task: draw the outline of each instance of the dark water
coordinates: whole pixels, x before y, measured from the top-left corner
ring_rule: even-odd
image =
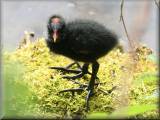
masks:
[[[85,19],[91,19],[103,24],[110,29],[117,33],[119,37],[125,41],[127,40],[124,31],[122,24],[119,22],[120,10],[120,0],[94,0],[90,1],[84,0],[64,0],[60,1],[56,0],[50,1],[42,1],[38,0],[32,1],[28,0],[19,0],[7,1],[3,0],[1,8],[1,21],[2,35],[1,33],[2,47],[5,49],[12,50],[16,48],[19,42],[22,38],[25,30],[34,31],[37,37],[46,36],[46,26],[48,17],[54,14],[60,14],[68,21],[80,18]],[[150,8],[150,12],[148,18],[148,22],[146,26],[145,32],[141,38],[141,41],[151,47],[154,51],[158,51],[158,9],[154,2],[154,1],[149,0]],[[125,1],[124,10],[125,18],[128,29],[134,24],[132,19],[139,13],[138,9],[144,2],[143,0],[137,1],[139,0],[131,0]]]

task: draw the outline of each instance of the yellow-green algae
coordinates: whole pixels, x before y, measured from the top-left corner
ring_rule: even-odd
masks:
[[[36,107],[37,112],[33,113],[33,117],[44,117],[67,118],[72,118],[79,115],[84,119],[88,114],[96,112],[105,112],[106,114],[110,114],[117,109],[120,103],[116,101],[118,101],[119,97],[117,97],[120,92],[118,88],[108,95],[104,94],[101,90],[105,91],[109,90],[114,86],[120,87],[121,83],[122,76],[126,77],[127,71],[125,71],[125,66],[129,65],[130,58],[129,60],[130,53],[125,53],[120,51],[120,49],[116,48],[110,52],[104,57],[99,59],[100,66],[98,74],[100,84],[95,89],[96,94],[91,98],[90,103],[90,111],[87,113],[85,110],[85,98],[87,94],[87,90],[79,94],[75,94],[73,97],[71,93],[58,94],[59,91],[70,88],[76,88],[80,85],[74,84],[68,80],[60,78],[62,77],[61,72],[48,68],[51,66],[65,66],[73,62],[73,61],[65,57],[51,53],[47,47],[44,38],[39,38],[34,42],[24,47],[17,49],[13,52],[4,52],[4,65],[10,62],[18,62],[25,66],[25,74],[23,74],[23,79],[19,82],[24,82],[34,94],[37,98],[33,106]],[[133,79],[130,84],[131,87],[128,92],[129,105],[150,104],[154,104],[158,105],[158,96],[151,99],[147,99],[146,100],[147,96],[152,96],[153,92],[158,88],[157,83],[158,79],[157,75],[158,70],[157,63],[156,63],[147,57],[152,54],[151,51],[148,47],[141,46],[136,50],[137,57],[133,75]],[[158,110],[146,112],[135,117],[147,118],[148,117],[157,118],[158,114]],[[87,84],[90,79],[90,75],[86,75],[82,78],[76,80],[80,82]],[[146,80],[147,79],[146,75],[151,77],[150,79]],[[24,112],[21,116],[26,115]],[[72,75],[71,73],[67,75]]]

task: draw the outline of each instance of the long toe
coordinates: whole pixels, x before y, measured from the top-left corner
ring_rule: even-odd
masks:
[[[62,67],[50,67],[48,68],[53,69],[60,70],[61,72],[68,73],[80,73],[81,71],[82,70],[77,70],[79,69],[75,70]]]
[[[77,93],[84,91],[84,88],[80,87],[80,88],[67,89],[61,91],[58,93],[71,92],[72,94],[73,96],[75,92],[79,92]]]
[[[80,78],[84,76],[84,74],[82,72],[74,76],[63,76],[62,78],[70,79],[74,80],[78,78]]]

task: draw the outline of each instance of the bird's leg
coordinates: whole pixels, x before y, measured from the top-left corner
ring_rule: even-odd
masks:
[[[50,69],[54,69],[59,70],[65,72],[78,73],[80,73],[82,68],[81,68],[80,64],[76,61],[72,63],[65,67],[49,67]],[[70,68],[74,65],[76,64],[79,69],[78,70],[68,69]]]
[[[89,63],[85,63],[82,68],[82,71],[78,74],[75,76],[63,76],[63,78],[72,79],[73,80],[77,78],[79,78],[85,75],[86,74],[87,74]],[[80,92],[84,91],[84,89],[89,85],[85,85],[80,83],[76,81],[72,81],[76,84],[79,84],[81,86],[79,88],[67,89],[61,91],[58,93],[70,92],[74,95],[75,92]]]
[[[93,96],[94,92],[94,87],[97,74],[99,67],[99,66],[98,62],[94,62],[92,65],[92,72],[91,79],[88,85],[83,85],[79,83],[76,83],[80,85],[80,87],[79,88],[67,89],[61,91],[58,93],[71,92],[73,96],[75,92],[81,92],[85,90],[86,87],[88,92],[88,93],[86,97],[86,111],[90,110],[89,109],[89,101],[91,96]],[[86,71],[87,69],[88,71],[88,65],[90,64],[84,64],[82,68],[84,72],[83,75]]]
[[[86,69],[83,69],[83,67],[81,67],[79,63],[76,61],[72,63],[65,67],[49,67],[50,69],[54,69],[59,70],[63,72],[67,72],[70,73],[68,72],[72,73],[76,73],[77,75],[71,78],[72,77],[66,77],[66,76],[62,78],[72,79],[75,79],[83,76],[80,75],[83,73],[91,75],[93,74],[89,72],[87,67],[87,71]],[[76,64],[78,68],[77,70],[69,69],[70,68],[74,65]],[[100,79],[97,77],[96,75],[96,79]]]
[[[72,80],[83,77],[84,75],[88,73],[88,69],[89,63],[85,63],[82,68],[81,72],[74,76],[63,76],[63,78],[70,79],[74,79]]]
[[[91,80],[90,81],[87,89],[88,93],[86,99],[86,111],[90,110],[89,109],[89,102],[90,98],[94,93],[94,89],[95,81],[99,67],[99,63],[95,61],[94,63],[93,61],[92,67],[92,71]]]

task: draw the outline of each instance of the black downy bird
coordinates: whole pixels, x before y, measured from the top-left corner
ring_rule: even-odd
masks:
[[[52,69],[56,69],[68,72],[78,73],[74,76],[65,76],[62,78],[73,79],[80,78],[84,76],[86,74],[90,74],[91,76],[89,83],[87,86],[82,86],[80,88],[72,89],[68,89],[60,92],[69,92],[67,91],[74,92],[82,91],[87,87],[87,88],[88,93],[86,99],[86,109],[88,112],[89,106],[89,100],[92,95],[93,95],[94,91],[95,81],[97,77],[97,73],[99,68],[99,64],[97,61],[97,59],[105,55],[110,51],[117,45],[118,41],[117,36],[109,30],[107,29],[102,25],[96,22],[88,20],[76,20],[72,22],[66,23],[65,24],[65,20],[60,16],[58,15],[54,15],[49,18],[49,19],[47,27],[48,29],[48,38],[46,41],[50,51],[67,57],[70,58],[75,61],[75,62],[71,64],[64,68],[65,67],[51,67]],[[77,64],[78,68],[82,69],[81,70],[77,70],[69,69],[72,65]],[[92,64],[92,73],[89,72],[88,69],[89,64]],[[84,62],[83,66],[81,67],[78,63],[78,61]]]

